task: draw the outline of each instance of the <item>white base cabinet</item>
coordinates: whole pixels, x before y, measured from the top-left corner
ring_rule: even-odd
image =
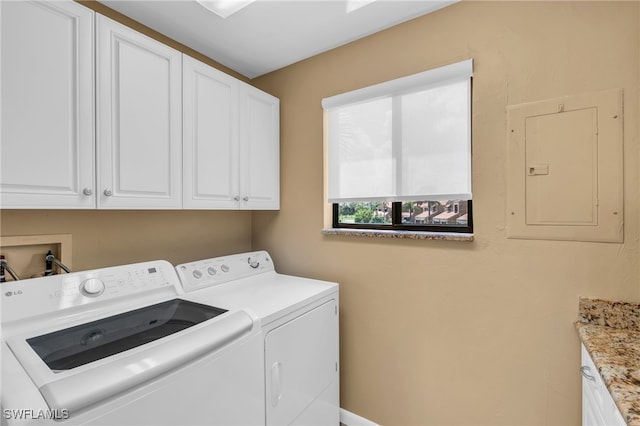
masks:
[[[626,426],[626,423],[612,398],[590,356],[584,345],[581,346],[582,355],[581,369],[582,377],[582,426]]]
[[[272,96],[223,73],[218,70],[192,58],[183,56],[183,207],[189,209],[279,209],[279,100]]]
[[[1,59],[1,164],[0,187],[2,208],[95,208],[94,167],[94,12],[74,2],[48,2],[0,1]]]

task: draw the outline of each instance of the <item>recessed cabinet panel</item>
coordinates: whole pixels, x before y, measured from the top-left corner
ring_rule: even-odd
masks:
[[[2,194],[2,208],[91,208],[95,206],[94,187],[94,125],[93,12],[75,2],[45,2],[1,1],[1,88],[2,92],[1,141],[2,145],[0,190]]]
[[[98,160],[99,176],[98,183],[99,193],[98,204],[100,208],[181,208],[182,151],[181,112],[182,108],[181,85],[181,53],[107,18],[98,16]]]
[[[118,76],[114,90],[117,94],[116,123],[114,141],[117,145],[118,154],[115,173],[117,185],[116,194],[135,194],[139,191],[166,197],[171,194],[170,177],[171,166],[170,162],[171,148],[171,113],[169,92],[165,89],[171,87],[171,70],[169,62],[166,58],[119,39],[116,43]],[[144,173],[139,172],[144,165]]]
[[[183,148],[184,162],[184,189],[183,204],[184,208],[237,208],[239,202],[233,198],[239,194],[238,181],[238,131],[237,127],[238,113],[238,84],[237,80],[201,62],[185,56],[183,66],[184,81],[183,86],[184,120],[184,144]]]
[[[548,114],[526,118],[525,126],[526,184],[526,225],[597,225],[597,120],[596,107],[563,113]]]
[[[507,110],[508,125],[507,168],[507,233],[509,238],[518,238],[610,242],[623,242],[623,91],[616,89],[511,106]]]
[[[232,177],[236,172],[233,158],[237,156],[232,143],[235,131],[231,128],[232,118],[232,108],[233,88],[228,85],[212,80],[201,74],[196,74],[196,90],[197,106],[196,123],[198,134],[196,139],[194,163],[196,167],[197,185],[195,192],[195,197],[222,197],[230,200],[233,189],[231,183]],[[211,115],[204,112],[210,111]]]

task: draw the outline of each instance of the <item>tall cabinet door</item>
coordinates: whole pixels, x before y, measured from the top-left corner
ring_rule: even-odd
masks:
[[[97,17],[97,46],[98,170],[98,208],[181,208],[181,137],[182,104],[181,89],[181,53],[131,29],[102,16]]]
[[[279,99],[249,85],[242,84],[240,90],[240,159],[240,193],[243,208],[254,209],[275,210],[279,209]]]
[[[1,1],[0,5],[1,35],[1,164],[0,187],[2,208],[95,208],[94,185],[94,61],[93,12],[75,2],[53,2]]]
[[[183,56],[183,209],[237,209],[239,204],[238,167],[238,80],[188,56]]]

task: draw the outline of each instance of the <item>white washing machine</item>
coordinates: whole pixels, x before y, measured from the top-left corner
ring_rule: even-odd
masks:
[[[232,310],[240,309],[248,312],[261,327],[264,356],[265,413],[266,425],[315,425],[320,426],[339,425],[339,386],[338,285],[334,283],[279,274],[275,270],[273,261],[267,252],[260,251],[191,262],[175,267],[185,290],[191,300]]]
[[[262,330],[252,315],[239,308],[222,308],[194,301],[184,295],[174,267],[164,260],[5,283],[1,285],[2,320],[1,365],[2,370],[1,421],[3,425],[26,424],[91,425],[264,425],[264,366]]]

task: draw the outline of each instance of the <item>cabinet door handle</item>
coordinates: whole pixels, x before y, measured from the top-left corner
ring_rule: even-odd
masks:
[[[88,187],[86,188],[84,188],[83,193],[86,196],[91,196],[93,193],[92,189]]]
[[[104,195],[108,197],[112,196],[112,191],[109,189],[105,189],[104,191]]]
[[[232,199],[234,199],[234,201],[240,201],[240,197],[238,196],[236,196]]]
[[[243,201],[247,202],[249,199],[249,197],[248,196],[244,196],[243,199]]]
[[[590,372],[590,367],[588,366],[582,366],[580,369],[582,376],[588,380],[595,382],[596,380],[597,379],[593,376],[587,373],[588,372]]]

